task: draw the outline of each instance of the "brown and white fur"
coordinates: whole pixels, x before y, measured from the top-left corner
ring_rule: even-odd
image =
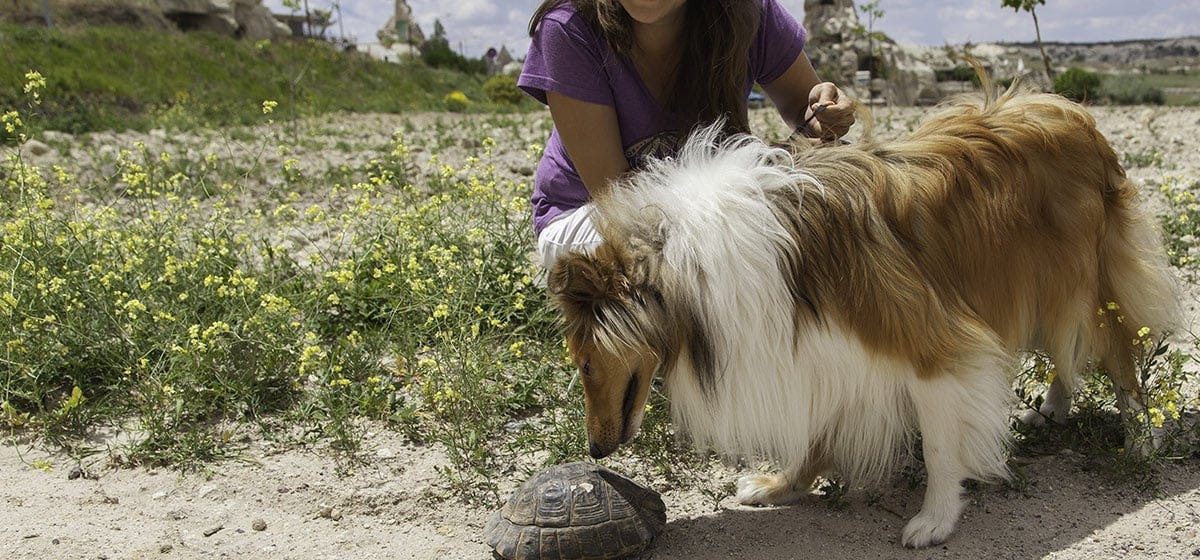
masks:
[[[1012,400],[1011,380],[1021,350],[1045,349],[1059,369],[1042,414],[1060,419],[1068,412],[1073,384],[1090,361],[1108,371],[1126,416],[1142,410],[1131,342],[1144,325],[1159,333],[1173,323],[1176,301],[1156,232],[1107,142],[1085,109],[1059,96],[1010,90],[996,99],[964,97],[947,104],[905,139],[788,152],[745,136],[717,142],[714,127],[694,135],[677,158],[654,162],[597,201],[599,230],[606,241],[590,254],[571,254],[554,265],[548,283],[565,316],[569,349],[582,374],[591,454],[602,458],[637,434],[653,375],[662,374],[676,426],[697,443],[732,455],[766,457],[782,467],[780,475],[743,477],[737,488],[740,502],[768,504],[788,502],[807,492],[817,475],[830,471],[861,481],[879,480],[906,453],[919,432],[928,478],[923,508],[903,529],[902,544],[921,547],[946,541],[960,516],[962,480],[1004,478]],[[1110,301],[1119,304],[1120,322],[1096,316]]]

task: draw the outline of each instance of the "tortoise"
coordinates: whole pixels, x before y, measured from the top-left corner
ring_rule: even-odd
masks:
[[[508,560],[606,560],[618,558],[641,551],[665,526],[666,516],[664,503],[657,492],[639,485],[616,472],[592,463],[576,462],[549,467],[533,476],[511,495],[501,509],[493,514],[484,530],[485,541],[499,556]]]

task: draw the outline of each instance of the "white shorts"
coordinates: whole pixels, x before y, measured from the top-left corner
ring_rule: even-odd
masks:
[[[543,265],[547,271],[551,269],[556,261],[567,253],[576,252],[590,253],[601,243],[602,239],[594,227],[592,220],[592,215],[595,209],[592,204],[587,204],[579,208],[565,212],[557,217],[544,228],[537,239],[537,251]]]

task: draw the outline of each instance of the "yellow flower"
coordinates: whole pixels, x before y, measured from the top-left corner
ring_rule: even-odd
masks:
[[[1136,332],[1139,338],[1143,338],[1150,334],[1151,330],[1148,326],[1144,326]]]
[[[1163,411],[1156,407],[1152,407],[1148,410],[1149,414],[1150,422],[1157,428],[1161,428],[1165,421],[1165,417]]]

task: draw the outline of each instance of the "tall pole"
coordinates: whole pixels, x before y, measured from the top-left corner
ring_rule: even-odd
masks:
[[[44,20],[47,27],[53,27],[53,23],[50,9],[49,7],[48,0],[43,0],[41,1]]]
[[[341,8],[341,4],[340,0],[334,2],[337,13],[339,28],[339,35],[342,40],[345,41],[345,37],[344,30],[342,13]]]
[[[311,38],[313,34],[312,29],[311,13],[309,9],[309,5],[308,0],[304,0],[304,5],[306,28],[306,36]]]

